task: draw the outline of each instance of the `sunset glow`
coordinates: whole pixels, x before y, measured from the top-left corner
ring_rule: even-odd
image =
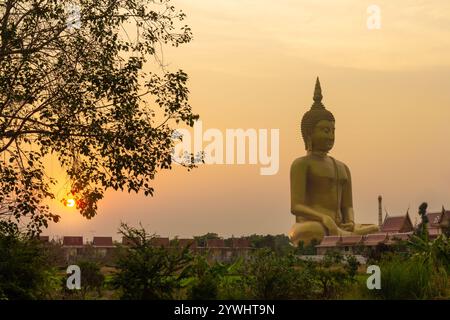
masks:
[[[348,164],[352,171],[354,209],[358,222],[377,223],[377,197],[382,194],[387,211],[393,215],[416,211],[421,202],[428,200],[431,212],[450,207],[448,189],[450,153],[448,147],[450,108],[450,67],[450,24],[444,15],[450,8],[449,1],[376,1],[381,11],[381,29],[368,29],[367,24],[369,2],[352,0],[344,1],[264,1],[264,5],[256,6],[254,1],[236,1],[179,0],[174,3],[187,14],[186,23],[193,29],[194,39],[191,43],[175,48],[165,48],[164,57],[173,69],[181,68],[189,75],[190,103],[202,121],[204,132],[221,132],[216,136],[226,138],[226,129],[279,130],[279,169],[275,175],[260,176],[261,164],[226,164],[226,140],[218,159],[223,159],[224,164],[202,165],[189,173],[179,166],[159,172],[154,180],[155,196],[151,197],[109,190],[99,203],[98,214],[91,220],[75,219],[75,215],[51,226],[49,233],[61,234],[68,230],[84,236],[94,229],[106,235],[113,235],[121,221],[140,222],[162,235],[187,237],[212,231],[224,236],[253,234],[285,234],[292,223],[289,199],[289,167],[293,160],[305,154],[299,126],[301,117],[312,105],[315,79],[319,76],[322,84],[323,102],[336,118],[336,141],[330,155]],[[203,149],[212,143],[191,131],[193,151],[196,142]],[[61,185],[59,195],[64,196],[68,185]],[[59,178],[64,182],[66,177],[62,171]]]
[[[75,200],[73,199],[67,199],[66,204],[67,207],[71,208],[75,206]]]

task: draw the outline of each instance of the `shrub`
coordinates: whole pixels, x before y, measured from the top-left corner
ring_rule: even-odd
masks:
[[[98,296],[101,296],[101,291],[104,283],[105,277],[101,272],[100,267],[96,262],[88,261],[79,261],[78,265],[81,271],[81,291],[83,299],[85,299],[87,294],[94,289],[96,291]]]
[[[212,267],[204,256],[196,256],[192,264],[190,265],[189,270],[190,277],[184,284],[187,288],[187,299],[193,299],[204,300],[217,299],[218,295],[218,289],[220,278],[226,271],[220,264],[216,264]]]
[[[276,255],[273,251],[266,249],[261,249],[256,252],[248,263],[245,272],[246,279],[249,284],[251,298],[260,299],[304,299],[309,298],[309,292],[312,286],[312,278],[309,269],[303,267],[304,262],[299,261],[294,255],[280,256]]]
[[[358,270],[358,268],[360,264],[354,255],[347,255],[345,258],[346,263],[345,265],[345,269],[347,272],[347,273],[351,280],[354,280]]]
[[[382,260],[380,265],[381,273],[381,290],[372,290],[372,294],[383,299],[428,299],[436,297],[441,294],[442,288],[435,286],[439,278],[443,276],[446,280],[446,275],[441,274],[434,272],[430,264],[426,263],[424,259],[419,256],[410,258],[406,258],[396,255],[390,255]]]
[[[41,299],[48,298],[50,293],[53,288],[49,287],[54,271],[48,264],[44,249],[41,243],[35,239],[25,237],[19,234],[11,235],[0,235],[0,299],[20,300],[25,299]]]
[[[118,258],[117,265],[118,272],[114,276],[112,281],[115,288],[121,290],[121,299],[131,299],[135,300],[148,299],[154,300],[159,299],[173,299],[177,289],[181,289],[181,282],[188,277],[188,271],[187,267],[192,260],[188,247],[184,248],[172,248],[168,249],[152,246],[152,240],[154,236],[148,235],[143,228],[138,229],[122,224],[120,231],[122,234],[130,239],[136,239],[135,245],[123,249]]]

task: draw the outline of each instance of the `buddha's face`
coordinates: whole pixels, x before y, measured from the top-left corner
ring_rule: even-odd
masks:
[[[335,124],[333,121],[325,120],[320,120],[315,126],[310,138],[312,143],[312,150],[315,151],[327,152],[331,150],[334,144],[335,136]]]

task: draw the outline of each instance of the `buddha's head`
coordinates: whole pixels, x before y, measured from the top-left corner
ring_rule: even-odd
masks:
[[[314,151],[327,152],[331,150],[334,144],[335,119],[332,113],[324,108],[326,107],[322,103],[322,94],[319,79],[317,77],[314,94],[314,102],[310,110],[304,114],[301,123],[301,132],[305,145],[305,149],[308,151]]]

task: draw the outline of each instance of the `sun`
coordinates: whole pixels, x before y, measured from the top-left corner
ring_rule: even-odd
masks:
[[[75,200],[71,198],[69,199],[67,199],[66,204],[66,206],[71,208],[75,206]]]

